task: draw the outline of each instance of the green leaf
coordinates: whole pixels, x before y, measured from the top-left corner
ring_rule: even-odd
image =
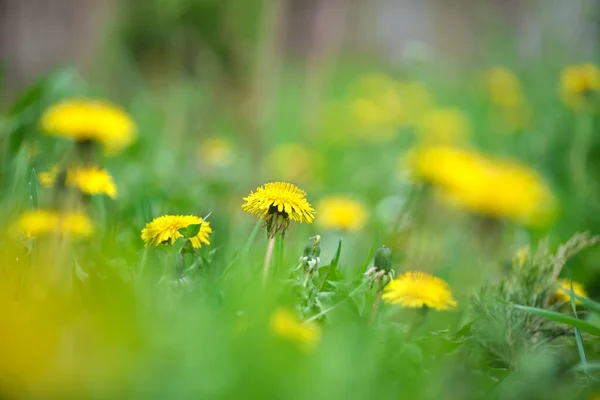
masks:
[[[584,307],[591,311],[595,313],[600,314],[600,303],[597,302],[586,297],[583,297],[575,295],[575,298],[582,303]]]
[[[192,238],[198,235],[202,223],[191,225],[190,225],[184,228],[179,229],[178,231],[186,238]]]
[[[516,308],[547,319],[557,322],[569,325],[573,327],[597,336],[600,336],[600,327],[579,319],[556,312],[534,307],[525,306],[519,305],[512,305]]]

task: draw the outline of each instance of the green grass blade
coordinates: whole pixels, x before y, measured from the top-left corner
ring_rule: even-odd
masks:
[[[572,326],[589,333],[600,337],[600,327],[594,325],[582,320],[556,312],[551,311],[534,307],[525,306],[519,305],[512,305],[516,308],[547,319]]]
[[[597,302],[586,297],[577,296],[575,295],[574,297],[583,304],[584,307],[590,311],[595,313],[600,314],[600,303]]]
[[[39,207],[38,200],[38,181],[35,169],[33,167],[30,175],[29,186],[29,198],[30,208],[32,209],[36,209]]]

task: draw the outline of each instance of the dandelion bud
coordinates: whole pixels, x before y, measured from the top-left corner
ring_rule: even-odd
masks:
[[[314,258],[315,258],[319,257],[321,252],[320,243],[320,235],[316,235],[309,238],[304,248],[303,253],[303,257]]]
[[[378,269],[386,271],[390,271],[392,267],[392,251],[388,247],[382,246],[376,251],[374,259],[374,266]]]

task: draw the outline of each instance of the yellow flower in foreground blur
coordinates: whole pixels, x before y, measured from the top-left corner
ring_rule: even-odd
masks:
[[[318,216],[317,220],[317,224],[323,228],[327,229],[358,230],[362,229],[366,222],[368,212],[363,204],[347,197],[339,196],[331,196],[323,199],[318,203],[316,208]]]
[[[590,63],[571,65],[562,70],[560,83],[561,95],[566,105],[574,109],[580,109],[589,105],[590,97],[596,94],[600,91],[600,69],[597,65]]]
[[[306,193],[302,190],[290,183],[278,182],[272,182],[260,187],[243,199],[245,202],[242,206],[242,210],[255,215],[259,218],[264,218],[265,224],[270,237],[272,237],[278,232],[285,233],[290,219],[297,222],[304,223],[312,223],[314,219],[314,210],[306,198]]]
[[[271,150],[265,159],[264,168],[267,175],[276,179],[297,182],[305,182],[314,176],[320,160],[317,156],[314,151],[299,143],[288,143],[276,147]]]
[[[93,233],[93,225],[88,216],[80,212],[60,212],[49,210],[35,210],[28,211],[21,215],[17,223],[18,230],[30,237],[32,236],[36,237],[54,234],[61,234],[76,237],[90,237]]]
[[[270,321],[271,330],[279,337],[296,343],[308,349],[312,348],[320,341],[320,331],[317,325],[310,323],[303,324],[296,316],[293,312],[285,309],[279,309],[272,314]]]
[[[547,224],[555,214],[555,200],[542,178],[534,171],[522,165],[507,161],[491,159],[472,151],[452,147],[438,146],[418,149],[411,155],[410,163],[414,177],[434,185],[440,192],[444,201],[458,205],[476,213],[497,218],[506,218],[526,225],[537,226]]]
[[[407,271],[392,281],[385,287],[382,299],[388,303],[400,305],[406,308],[416,308],[427,307],[439,310],[451,310],[456,308],[457,303],[453,298],[451,290],[447,282],[439,278],[423,272],[417,271]]]
[[[508,69],[501,67],[497,67],[487,70],[484,74],[483,79],[484,87],[492,103],[496,106],[504,108],[513,108],[520,107],[525,103],[520,81],[516,75]]]
[[[141,232],[141,237],[145,242],[147,248],[164,244],[168,244],[173,245],[176,240],[183,236],[178,230],[192,225],[201,224],[198,234],[194,237],[190,238],[193,248],[200,248],[203,244],[210,245],[209,236],[212,232],[209,222],[202,219],[196,216],[190,215],[185,216],[181,215],[165,215],[154,219],[150,222],[146,224],[145,228]]]
[[[198,151],[198,156],[203,164],[213,167],[225,167],[233,163],[234,157],[234,153],[230,142],[224,139],[215,137],[210,137],[201,142]]]
[[[563,279],[557,281],[559,287],[556,291],[553,297],[555,301],[562,302],[570,302],[571,296],[571,281]],[[572,284],[573,292],[576,296],[583,297],[587,297],[587,294],[583,286],[579,283],[573,281]],[[581,304],[581,300],[575,299],[575,304]]]
[[[85,99],[70,99],[52,106],[42,115],[41,124],[46,134],[72,139],[79,142],[96,142],[102,144],[107,152],[113,154],[118,152],[130,145],[135,140],[135,125],[128,115],[122,110],[113,104],[101,100]]]
[[[460,110],[452,108],[438,108],[425,112],[417,127],[420,136],[420,140],[429,143],[451,143],[462,142],[470,136],[471,129],[469,121],[465,115]]]
[[[83,193],[87,195],[104,194],[114,199],[117,195],[117,188],[110,174],[104,169],[94,166],[87,166],[85,167],[77,167],[69,169],[66,174],[65,185],[75,187]],[[46,187],[50,187],[54,185],[60,172],[58,167],[53,167],[50,171],[46,172],[40,173],[39,179],[41,184]]]

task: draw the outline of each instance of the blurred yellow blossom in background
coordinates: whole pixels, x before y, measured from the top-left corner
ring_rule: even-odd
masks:
[[[496,106],[504,108],[513,108],[522,106],[525,101],[520,81],[514,73],[508,69],[503,67],[493,67],[483,73],[483,84],[486,92],[491,102]]]
[[[96,142],[102,144],[108,154],[118,153],[135,141],[135,125],[128,115],[118,107],[106,101],[91,99],[72,99],[63,101],[50,107],[42,114],[41,124],[44,131],[49,135],[62,137],[74,140],[78,142]]]
[[[447,282],[439,278],[421,271],[407,271],[392,281],[385,287],[382,299],[388,303],[400,305],[406,308],[418,308],[427,307],[439,310],[452,310],[456,308],[457,303],[452,296],[452,292]]]
[[[566,279],[562,279],[557,281],[559,286],[555,293],[553,297],[555,301],[562,302],[570,302],[571,296],[571,281]],[[588,296],[582,284],[573,281],[572,284],[573,293],[577,296],[582,297],[586,297]],[[575,304],[580,304],[582,303],[579,299],[575,299]]]
[[[305,182],[309,181],[315,177],[321,163],[321,159],[315,152],[304,145],[297,143],[287,143],[273,148],[268,154],[263,165],[264,173],[267,178],[292,182]]]
[[[560,85],[561,95],[564,102],[568,107],[578,110],[590,106],[591,96],[596,95],[600,90],[600,68],[596,65],[592,63],[583,63],[585,64],[570,65],[564,68],[561,74]]]
[[[530,226],[537,226],[549,223],[555,215],[556,207],[553,195],[540,175],[523,165],[514,162],[489,158],[470,150],[454,147],[440,146],[418,148],[410,155],[409,164],[414,177],[429,183],[438,189],[445,202],[458,205],[478,214],[496,218],[506,218]]]
[[[117,197],[117,188],[111,176],[106,170],[96,166],[82,166],[68,169],[66,173],[65,184],[67,186],[75,187],[83,193],[87,195],[104,194],[114,199]],[[46,187],[52,187],[55,183],[60,171],[59,167],[52,167],[49,171],[40,173],[39,180],[42,185]]]
[[[471,125],[466,115],[458,109],[452,108],[435,108],[425,112],[417,125],[419,138],[422,142],[438,144],[449,144],[462,142],[469,138],[471,131]]]
[[[320,200],[316,206],[317,217],[316,221],[319,226],[325,229],[335,229],[356,231],[363,228],[367,220],[368,212],[364,204],[351,198],[343,196],[330,196]]]
[[[198,156],[203,164],[211,167],[220,168],[226,167],[232,164],[234,160],[234,152],[230,142],[222,138],[212,137],[203,140],[198,147]]]
[[[314,348],[320,340],[321,335],[320,330],[316,324],[312,323],[302,323],[292,311],[285,309],[278,309],[270,316],[270,326],[273,333],[280,338],[290,341],[308,350]]]

